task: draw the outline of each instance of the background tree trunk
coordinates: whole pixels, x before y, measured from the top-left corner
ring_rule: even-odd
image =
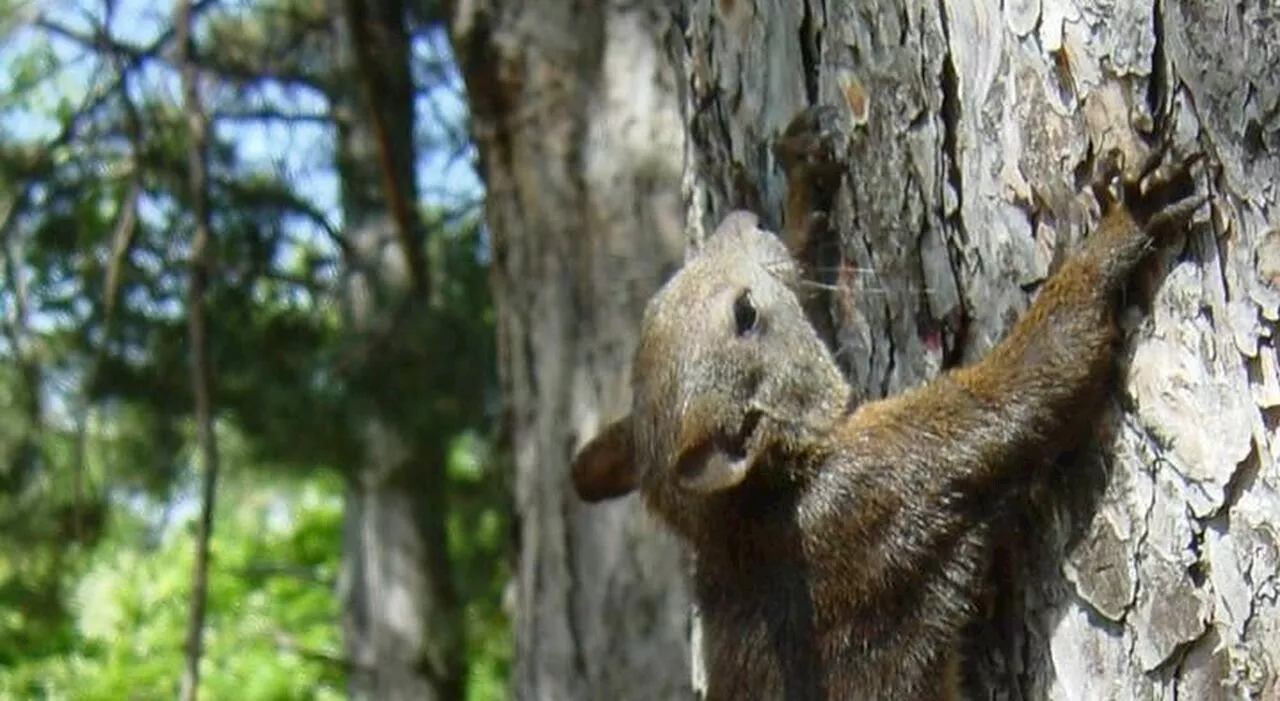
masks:
[[[680,187],[683,141],[675,74],[667,60],[668,17],[663,2],[574,2],[570,0],[479,0],[455,4],[452,37],[467,86],[487,195],[487,222],[491,230],[506,438],[513,453],[520,543],[516,597],[514,696],[521,699],[669,700],[688,697],[687,597],[677,548],[632,499],[593,508],[577,501],[568,478],[569,457],[599,428],[629,409],[628,371],[644,304],[684,252]]]
[[[343,568],[340,583],[344,641],[352,667],[348,678],[351,699],[373,701],[461,701],[465,696],[463,618],[448,557],[445,527],[445,464],[451,427],[441,425],[421,405],[420,389],[438,386],[440,360],[450,351],[449,336],[437,325],[425,279],[424,238],[414,175],[414,87],[409,68],[410,47],[403,2],[362,2],[354,14],[344,2],[331,2],[337,70],[332,94],[346,246],[344,316],[350,343],[342,368],[352,386],[351,419],[361,440],[361,454],[350,468],[344,519]],[[367,53],[359,63],[352,51],[360,40]],[[365,23],[353,40],[352,18]]]
[[[815,271],[837,285],[829,303],[841,363],[869,398],[899,392],[952,365],[980,357],[1009,327],[1058,256],[1081,237],[1089,218],[1074,195],[1091,146],[1141,153],[1134,129],[1149,130],[1175,111],[1177,143],[1206,149],[1217,166],[1206,183],[1214,198],[1211,218],[1195,223],[1181,249],[1160,254],[1131,301],[1150,310],[1129,317],[1124,382],[1101,437],[1102,461],[1086,455],[1053,471],[1026,514],[1010,515],[1016,541],[999,558],[992,601],[973,632],[969,683],[975,698],[1150,699],[1280,698],[1280,431],[1280,384],[1274,335],[1280,311],[1280,236],[1270,220],[1280,199],[1280,10],[1264,3],[1159,2],[1105,3],[1065,0],[694,1],[677,18],[686,31],[678,59],[686,70],[690,224],[705,232],[732,206],[751,206],[778,228],[783,179],[767,148],[772,137],[803,106],[817,101],[844,107],[851,135],[848,177],[832,209],[833,233]]]

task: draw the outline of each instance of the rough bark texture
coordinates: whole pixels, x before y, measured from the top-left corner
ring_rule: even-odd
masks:
[[[833,234],[814,274],[836,285],[829,306],[842,367],[869,398],[894,393],[955,364],[975,360],[1004,334],[1064,249],[1078,241],[1091,217],[1077,198],[1077,171],[1093,148],[1116,145],[1138,155],[1137,133],[1173,118],[1179,144],[1207,149],[1216,166],[1205,184],[1214,197],[1211,217],[1192,226],[1183,251],[1156,259],[1131,300],[1148,312],[1130,315],[1123,382],[1098,438],[1100,461],[1086,454],[1049,475],[1026,514],[1010,515],[1011,542],[992,581],[994,594],[972,636],[969,684],[974,699],[1280,699],[1280,385],[1275,336],[1280,310],[1280,235],[1272,222],[1280,194],[1280,10],[1265,3],[1032,0],[806,0],[696,0],[679,13],[690,161],[685,192],[694,239],[733,206],[749,206],[780,227],[782,176],[767,148],[770,140],[803,105],[816,101],[845,106],[851,137],[848,176],[832,212]]]
[[[344,319],[351,340],[343,369],[352,387],[351,421],[358,429],[362,453],[349,468],[344,523],[343,562],[340,585],[344,641],[351,664],[348,682],[351,699],[377,701],[459,701],[465,697],[462,618],[445,545],[445,430],[433,423],[420,405],[416,388],[432,386],[438,356],[450,350],[434,319],[420,271],[427,266],[410,258],[421,254],[423,231],[416,215],[395,207],[396,197],[410,206],[418,201],[413,168],[413,86],[409,71],[409,46],[403,2],[363,2],[358,19],[369,24],[358,34],[375,44],[362,73],[352,55],[352,31],[342,3],[333,3],[334,53],[339,67],[333,104],[346,241]]]
[[[567,467],[574,450],[629,407],[627,375],[643,305],[684,253],[680,183],[683,142],[675,71],[667,59],[668,14],[660,1],[476,0],[452,7],[453,44],[466,81],[486,186],[507,435],[514,460],[520,546],[516,588],[514,697],[519,699],[668,700],[688,697],[687,597],[678,549],[634,500],[594,508],[577,501],[570,484]]]

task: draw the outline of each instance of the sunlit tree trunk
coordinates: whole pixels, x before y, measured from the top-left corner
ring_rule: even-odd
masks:
[[[520,539],[515,618],[516,669],[512,683],[514,698],[559,701],[671,700],[688,697],[687,596],[677,549],[633,499],[591,508],[576,500],[567,476],[570,454],[599,428],[629,408],[627,374],[643,304],[683,255],[683,214],[679,195],[683,142],[675,80],[665,44],[671,30],[663,2],[573,2],[565,0],[484,0],[456,3],[452,23],[455,51],[464,72],[487,193],[486,216],[491,231],[507,444],[513,456]]]
[[[993,575],[993,595],[971,637],[967,684],[974,698],[1131,699],[1280,699],[1280,410],[1280,375],[1274,338],[1280,310],[1280,234],[1273,228],[1280,176],[1280,39],[1280,9],[1264,3],[1152,2],[837,0],[731,2],[696,0],[680,12],[687,33],[681,56],[687,93],[693,223],[705,229],[730,206],[751,205],[778,226],[782,178],[766,147],[770,138],[803,105],[821,101],[842,108],[851,136],[848,176],[834,206],[825,262],[815,272],[837,287],[828,304],[842,364],[869,398],[893,393],[983,353],[1007,330],[1062,252],[1082,236],[1088,216],[1074,197],[1089,150],[1117,146],[1138,155],[1137,134],[1172,120],[1181,149],[1206,148],[1215,166],[1204,185],[1214,196],[1211,219],[1196,222],[1183,244],[1158,257],[1131,297],[1123,377],[1098,442],[1102,459],[1087,454],[1061,465],[1033,492],[1032,509],[1010,516],[1010,538]]]

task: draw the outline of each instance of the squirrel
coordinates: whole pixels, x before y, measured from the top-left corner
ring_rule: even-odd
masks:
[[[645,310],[631,374],[633,396],[630,414],[609,424],[575,455],[571,468],[574,490],[586,503],[618,498],[638,490],[647,508],[692,551],[694,596],[702,618],[707,701],[752,699],[936,701],[958,699],[961,635],[979,600],[992,533],[992,512],[1044,463],[1083,440],[1100,411],[1112,377],[1120,294],[1145,254],[1185,224],[1208,197],[1197,194],[1191,170],[1199,155],[1175,159],[1166,138],[1135,168],[1127,168],[1121,151],[1108,151],[1098,161],[1092,189],[1102,215],[1096,228],[1048,280],[1006,337],[977,364],[957,368],[901,395],[858,404],[832,355],[803,313],[801,269],[783,242],[747,211],[730,212],[696,254],[651,298]],[[809,110],[796,118],[820,127]],[[787,173],[791,188],[804,168]]]

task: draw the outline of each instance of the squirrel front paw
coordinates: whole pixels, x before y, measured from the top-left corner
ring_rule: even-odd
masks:
[[[1197,194],[1192,172],[1195,165],[1203,159],[1203,152],[1197,151],[1185,156],[1173,156],[1170,141],[1166,139],[1153,149],[1136,169],[1127,169],[1124,154],[1118,149],[1111,149],[1100,158],[1091,188],[1105,218],[1123,212],[1130,216],[1141,231],[1149,238],[1154,238],[1180,224],[1184,224],[1197,209],[1207,201],[1207,195]]]
[[[824,181],[839,177],[844,167],[849,139],[844,127],[844,119],[836,107],[828,105],[815,105],[800,111],[788,124],[775,141],[773,148],[774,155],[790,180],[801,175],[811,181],[810,185],[822,185]]]
[[[1192,170],[1204,155],[1198,152],[1183,156],[1173,154],[1167,137],[1136,168],[1128,169],[1123,153],[1116,148],[1100,155],[1091,185],[1092,192],[1102,212],[1102,218],[1096,230],[1086,238],[1084,260],[1098,271],[1103,289],[1114,289],[1128,279],[1137,265],[1149,251],[1167,243],[1173,235],[1184,227],[1192,215],[1209,198],[1197,192]]]
[[[803,260],[808,260],[811,246],[828,225],[828,213],[845,171],[850,137],[845,130],[845,118],[837,108],[829,105],[815,105],[800,111],[777,137],[773,145],[773,154],[786,176],[787,184],[784,218],[786,243],[792,254]]]

